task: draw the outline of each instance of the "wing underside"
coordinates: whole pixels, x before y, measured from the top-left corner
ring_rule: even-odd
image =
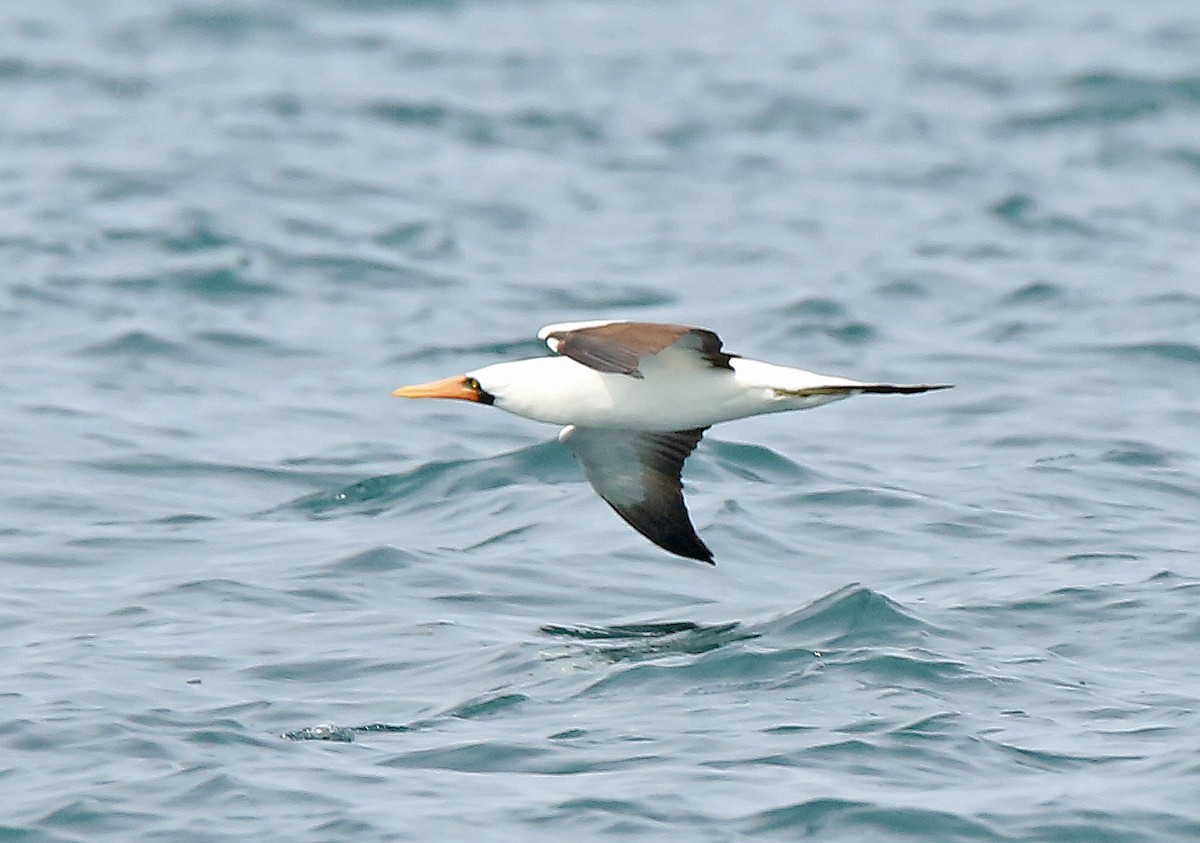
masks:
[[[700,441],[706,428],[661,433],[569,427],[562,431],[560,437],[583,466],[587,479],[596,492],[632,527],[656,545],[674,554],[714,564],[712,553],[698,536],[688,514],[682,492],[681,470],[684,462]]]

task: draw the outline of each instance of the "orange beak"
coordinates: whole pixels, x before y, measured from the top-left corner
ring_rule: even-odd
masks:
[[[482,400],[479,387],[473,380],[463,376],[455,376],[426,384],[406,386],[398,389],[391,394],[395,397],[414,398],[437,398],[465,400],[478,402]]]

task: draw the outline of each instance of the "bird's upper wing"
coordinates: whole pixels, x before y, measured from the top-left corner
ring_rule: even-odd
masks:
[[[560,434],[560,438],[570,449],[583,466],[587,479],[596,492],[632,527],[661,548],[678,555],[714,564],[712,554],[697,535],[688,515],[682,493],[681,471],[684,462],[697,446],[707,428],[660,433],[567,426]]]
[[[564,323],[545,326],[537,336],[546,341],[550,349],[600,372],[625,374],[637,378],[643,377],[639,367],[643,358],[657,354],[668,348],[674,348],[694,356],[697,362],[720,368],[730,368],[729,361],[734,355],[722,351],[722,342],[715,332],[706,329],[681,325],[623,321]]]

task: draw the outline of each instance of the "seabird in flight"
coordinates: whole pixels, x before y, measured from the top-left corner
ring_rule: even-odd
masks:
[[[711,424],[762,414],[807,409],[859,394],[911,394],[946,388],[951,384],[897,384],[862,382],[749,359],[723,350],[720,338],[711,330],[680,325],[621,321],[594,321],[547,325],[537,334],[556,355],[495,364],[432,383],[402,387],[392,394],[398,397],[458,399],[493,405],[522,417],[563,426],[559,436],[581,463],[590,485],[627,523],[653,543],[674,554],[714,564],[712,553],[695,533],[682,496],[681,468]]]

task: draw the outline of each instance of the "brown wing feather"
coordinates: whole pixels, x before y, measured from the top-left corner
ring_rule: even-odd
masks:
[[[677,344],[696,353],[713,367],[730,368],[729,361],[734,355],[723,352],[721,339],[713,331],[681,325],[634,322],[615,322],[608,324],[566,331],[556,331],[547,335],[547,340],[555,340],[552,346],[557,352],[597,371],[624,374],[637,378],[643,377],[639,367],[642,359]]]

